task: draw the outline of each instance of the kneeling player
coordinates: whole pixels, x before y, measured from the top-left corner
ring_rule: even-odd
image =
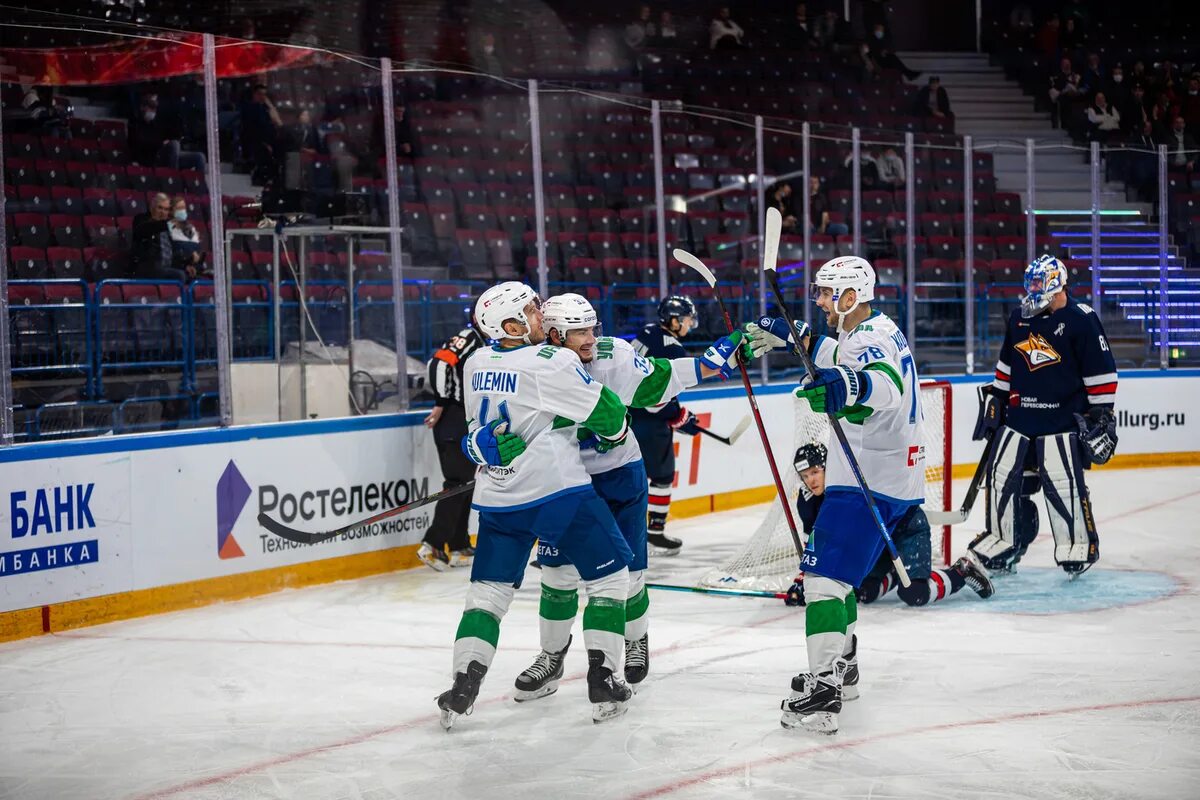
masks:
[[[1070,298],[1066,292],[1067,270],[1055,257],[1046,254],[1029,265],[1023,278],[1027,294],[1010,317],[992,383],[981,396],[981,408],[974,439],[992,438],[986,530],[971,543],[970,549],[989,570],[1011,571],[1038,533],[1038,512],[1031,495],[1043,490],[1055,545],[1054,556],[1058,565],[1073,578],[1099,560],[1098,538],[1084,472],[1093,464],[1107,463],[1116,449],[1114,408],[1118,374],[1101,322],[1093,309]]]
[[[551,344],[568,348],[577,354],[588,374],[616,393],[622,402],[633,409],[661,405],[704,378],[729,375],[742,333],[736,333],[717,342],[700,358],[666,359],[640,356],[626,340],[596,335],[599,317],[587,299],[580,295],[568,293],[549,299],[542,308],[543,327]],[[596,491],[610,509],[632,553],[625,625],[625,679],[632,687],[644,680],[649,670],[648,629],[648,599],[644,574],[647,564],[647,476],[637,440],[629,436],[620,447],[609,447],[584,428],[580,428],[582,460]],[[540,541],[537,556],[542,569],[540,628],[542,651],[531,666],[517,677],[515,699],[519,702],[540,698],[555,692],[564,670],[563,666],[578,605],[579,572],[561,549]]]
[[[893,533],[893,541],[910,576],[911,586],[901,587],[890,557],[884,553],[855,592],[858,603],[869,604],[879,599],[895,586],[899,596],[908,606],[918,607],[945,599],[967,586],[985,599],[993,594],[994,588],[986,572],[969,557],[962,557],[949,568],[932,567],[930,525],[920,505],[914,505],[907,510]],[[814,442],[801,447],[796,452],[794,466],[801,480],[801,494],[797,499],[797,510],[805,532],[811,532],[824,497],[827,448],[824,444]],[[802,605],[804,601],[803,576],[798,576],[787,594],[787,605]],[[848,669],[844,685],[843,699],[852,699],[849,689],[852,685],[852,673]],[[853,661],[854,646],[852,642],[848,660]],[[853,678],[857,678],[856,665],[853,669]]]

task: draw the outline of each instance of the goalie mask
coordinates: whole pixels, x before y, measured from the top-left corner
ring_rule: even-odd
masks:
[[[811,287],[811,296],[819,297],[821,288],[831,288],[835,312],[838,317],[837,331],[843,331],[844,318],[862,304],[873,301],[876,278],[874,269],[868,261],[856,256],[833,258],[818,269]],[[852,289],[855,293],[855,302],[848,308],[842,311],[839,298],[847,291]]]
[[[519,338],[527,344],[533,344],[530,340],[530,326],[525,309],[531,301],[540,309],[541,301],[536,292],[528,285],[515,281],[507,281],[485,290],[477,301],[475,311],[475,319],[479,328],[488,339],[495,340]],[[525,333],[518,337],[512,336],[503,329],[504,322],[514,320],[525,327]]]
[[[597,312],[586,298],[576,293],[565,293],[548,299],[542,307],[543,321],[543,328],[547,335],[553,330],[557,332],[564,343],[568,333],[575,330],[592,330],[595,335],[599,335],[599,322]]]
[[[1024,286],[1026,294],[1021,301],[1021,316],[1027,319],[1037,315],[1049,305],[1054,295],[1064,290],[1067,282],[1067,269],[1056,257],[1047,254],[1039,257],[1026,268],[1024,275]]]

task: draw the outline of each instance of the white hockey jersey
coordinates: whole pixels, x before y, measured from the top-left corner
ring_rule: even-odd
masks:
[[[625,409],[615,395],[585,371],[576,354],[566,348],[530,345],[515,348],[485,347],[473,353],[464,366],[464,403],[471,433],[498,418],[509,420],[509,431],[522,437],[528,449],[507,466],[489,466],[478,474],[473,496],[473,508],[490,511],[514,511],[590,485],[590,477],[584,469],[576,436],[576,425],[585,422],[609,435],[624,419]]]
[[[595,347],[595,354],[592,360],[584,366],[589,374],[615,393],[626,406],[640,408],[658,406],[700,382],[699,360],[694,358],[668,359],[648,358],[638,353],[628,341],[614,337],[598,337]],[[604,453],[599,453],[592,449],[582,451],[585,469],[591,475],[602,474],[641,459],[641,452],[635,437],[630,434],[624,444]]]
[[[813,351],[815,365],[821,368],[842,365],[870,375],[870,391],[859,404],[843,409],[842,428],[873,494],[889,501],[916,505],[924,500],[924,474],[923,415],[916,364],[905,336],[890,318],[876,310],[869,317],[848,333],[841,333],[836,342],[828,337],[820,337]],[[837,438],[830,434],[826,479],[827,487],[858,487]]]

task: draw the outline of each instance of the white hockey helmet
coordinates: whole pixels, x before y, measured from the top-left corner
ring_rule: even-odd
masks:
[[[489,339],[496,340],[514,338],[504,330],[503,323],[509,320],[514,320],[525,326],[526,332],[520,337],[524,342],[529,343],[529,322],[525,313],[525,307],[531,302],[541,305],[537,294],[529,285],[516,281],[507,281],[485,290],[478,299],[475,308],[475,319],[479,328]]]
[[[844,317],[852,312],[861,304],[871,302],[874,298],[876,275],[872,265],[865,259],[855,256],[845,256],[829,260],[817,270],[812,283],[812,296],[816,297],[819,293],[820,288],[827,287],[832,289],[834,306],[839,317],[838,330],[841,330]],[[843,311],[838,304],[843,293],[852,288],[855,293],[855,303]]]
[[[564,340],[569,330],[594,329],[599,325],[598,315],[594,308],[584,296],[574,293],[565,293],[548,299],[542,307],[543,321],[543,328],[548,335],[551,329],[557,330]]]

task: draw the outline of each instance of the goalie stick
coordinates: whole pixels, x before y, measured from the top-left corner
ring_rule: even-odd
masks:
[[[739,352],[738,364],[743,384],[768,462],[778,496],[783,507],[798,557],[802,558],[803,548],[793,514],[789,498],[782,482],[746,368]],[[729,332],[733,333],[735,329],[732,319],[716,287],[716,278],[704,263],[692,254],[680,249],[673,249],[673,255],[676,260],[698,272],[710,287],[723,315]]]
[[[458,495],[473,489],[476,482],[470,481],[460,486],[451,488],[382,512],[331,531],[321,532],[306,532],[285,525],[260,512],[257,519],[263,528],[279,537],[297,544],[314,544],[326,541],[355,529],[384,520],[438,501]]]
[[[728,436],[722,436],[710,430],[696,425],[695,429],[701,433],[719,441],[727,445],[733,445],[736,441],[749,426],[752,419],[750,415],[746,415],[735,427]],[[675,431],[684,435],[682,431]]]
[[[989,434],[985,445],[984,452],[969,485],[961,508],[949,511],[933,510],[925,510],[926,516],[932,526],[945,525],[955,525],[966,521],[972,508],[980,487],[988,470],[991,460],[993,436]]]
[[[831,427],[847,460],[848,465],[866,501],[876,523],[878,533],[882,536],[901,583],[906,588],[910,586],[911,582],[904,565],[882,519],[865,478],[838,419],[834,413],[827,413]],[[779,242],[782,229],[782,216],[778,209],[771,208],[766,211],[766,240],[763,247],[763,268],[780,311],[792,332],[796,331],[796,324],[785,303],[776,272]],[[796,341],[792,349],[801,359],[806,370],[810,376],[815,376],[817,369],[811,356],[801,342]]]

